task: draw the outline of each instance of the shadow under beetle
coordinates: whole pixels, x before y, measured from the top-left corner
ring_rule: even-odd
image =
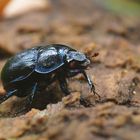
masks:
[[[45,82],[47,86],[57,80],[59,81],[60,87],[63,92],[65,95],[69,95],[70,93],[67,86],[67,78],[72,77],[80,73],[82,73],[87,81],[90,87],[91,91],[99,96],[95,91],[95,88],[93,83],[84,70],[89,66],[90,62],[86,55],[71,48],[67,46],[59,44],[50,44],[52,45],[40,46],[26,50],[10,58],[6,63],[2,70],[1,75],[2,85],[3,83],[4,88],[7,92],[8,93],[0,98],[0,103],[4,102],[6,100],[10,97],[14,95],[20,97],[26,97],[27,95],[29,102],[28,107],[24,109],[30,108],[31,109],[32,102],[35,94],[38,87],[40,87],[41,83]],[[84,102],[83,98],[81,96],[80,102]]]

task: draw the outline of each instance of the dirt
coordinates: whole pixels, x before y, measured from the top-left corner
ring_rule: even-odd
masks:
[[[95,85],[96,91],[101,97],[100,99],[89,91],[90,90],[85,80],[82,75],[78,75],[70,79],[69,80],[69,87],[71,91],[71,95],[64,97],[57,82],[48,87],[45,91],[39,91],[36,96],[33,102],[33,109],[30,111],[16,116],[15,113],[22,109],[26,103],[26,99],[21,99],[16,97],[12,97],[2,104],[0,106],[0,139],[5,140],[5,139],[38,140],[86,140],[84,139],[91,140],[95,139],[103,140],[107,139],[112,140],[138,140],[140,136],[140,70],[140,22],[138,18],[124,15],[118,15],[95,5],[96,3],[92,0],[86,0],[86,4],[84,0],[77,1],[73,0],[70,1],[60,0],[58,1],[52,1],[50,7],[51,11],[34,11],[13,19],[1,19],[0,24],[0,71],[4,64],[9,57],[21,51],[32,47],[38,44],[44,44],[59,43],[66,44],[86,54],[91,57],[95,53],[99,53],[98,57],[92,58],[92,63],[87,71]],[[82,106],[79,101],[81,95],[83,95],[89,107]],[[5,92],[0,81],[0,93],[2,96]]]

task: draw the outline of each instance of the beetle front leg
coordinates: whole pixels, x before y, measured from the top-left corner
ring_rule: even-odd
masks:
[[[65,78],[61,78],[60,80],[59,78],[60,86],[60,87],[63,92],[66,96],[70,94],[70,90],[69,92],[67,82]],[[86,107],[89,107],[90,106],[88,102],[81,96],[80,97],[80,104],[81,104]]]
[[[81,73],[81,70],[77,69],[73,70],[69,70],[67,73],[67,77],[71,77],[75,76],[80,73]]]
[[[88,75],[87,75],[85,71],[82,71],[82,73],[87,81],[90,87],[91,91],[92,92],[99,97],[100,100],[100,95],[95,91],[95,87],[92,81]]]

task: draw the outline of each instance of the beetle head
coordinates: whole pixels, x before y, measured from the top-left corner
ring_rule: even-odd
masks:
[[[67,61],[69,64],[69,68],[75,69],[76,68],[83,68],[84,69],[88,67],[90,63],[90,61],[86,56],[86,55],[80,52],[72,51],[68,53],[67,57]]]

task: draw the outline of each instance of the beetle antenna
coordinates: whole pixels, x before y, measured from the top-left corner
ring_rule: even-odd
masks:
[[[96,52],[90,56],[89,54],[87,57],[87,58],[91,61],[93,57],[97,57],[99,54],[100,53]]]
[[[100,54],[97,52],[95,53],[90,57],[96,57]]]

